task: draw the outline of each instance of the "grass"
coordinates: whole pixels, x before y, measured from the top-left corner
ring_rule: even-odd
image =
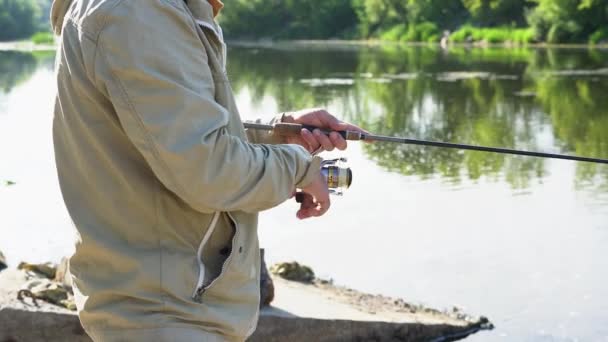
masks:
[[[39,45],[48,44],[54,44],[54,36],[52,33],[48,32],[38,32],[31,37],[31,41],[35,44]]]
[[[590,36],[589,41],[590,44],[598,44],[604,42],[608,42],[608,28],[604,28],[596,31]]]
[[[495,28],[482,28],[465,25],[451,35],[450,41],[460,43],[469,41],[476,42],[483,42],[495,44],[500,43],[510,43],[524,45],[535,42],[534,32],[532,28],[527,28],[497,27]]]
[[[520,28],[506,27],[486,28],[474,27],[470,25],[464,25],[450,36],[450,41],[455,43],[474,42],[484,42],[492,44],[508,43],[520,45],[524,45],[535,42],[535,36],[532,28]],[[396,25],[381,33],[380,40],[399,42],[438,42],[441,38],[441,33],[438,27],[433,23],[427,22],[411,25],[401,24]],[[597,34],[598,37],[603,37],[603,31]]]
[[[434,23],[428,22],[422,22],[422,23],[406,25],[404,24],[399,24],[394,26],[380,34],[380,39],[385,41],[416,42],[438,42],[440,39],[440,33],[438,28]]]

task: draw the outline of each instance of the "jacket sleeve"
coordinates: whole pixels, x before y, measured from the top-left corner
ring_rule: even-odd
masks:
[[[245,129],[249,141],[259,144],[285,144],[286,142],[284,138],[280,136],[275,135],[270,131],[259,130],[251,129]],[[254,122],[258,123],[264,123],[272,125],[272,124],[281,122],[283,115],[283,113],[271,119],[269,122],[263,122],[259,119]]]
[[[134,145],[141,153],[159,180],[169,189],[195,209],[203,212],[240,210],[250,212],[257,212],[276,206],[289,198],[294,188],[306,186],[318,175],[320,160],[311,157],[305,149],[296,145],[264,145],[252,144],[228,133],[229,112],[215,101],[215,85],[204,47],[190,18],[184,11],[162,0],[146,1],[145,6],[154,6],[143,11],[131,1],[122,1],[126,8],[107,16],[104,27],[98,39],[95,61],[95,77],[112,103],[123,129]]]

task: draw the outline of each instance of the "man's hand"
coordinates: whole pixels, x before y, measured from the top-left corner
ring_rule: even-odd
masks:
[[[330,209],[330,203],[329,192],[326,179],[319,170],[319,176],[310,184],[302,189],[303,198],[302,201],[301,206],[297,213],[297,217],[302,220],[312,217],[319,217],[325,214]]]
[[[294,123],[310,125],[324,129],[334,131],[342,131],[347,130],[368,133],[357,126],[340,121],[323,109],[305,109],[300,111],[286,114],[282,121],[286,123]],[[319,130],[315,130],[312,132],[302,128],[301,136],[287,137],[287,143],[300,145],[307,149],[310,153],[317,153],[323,150],[330,151],[335,149],[344,150],[347,148],[347,142],[339,133],[333,132],[328,136],[324,134]]]

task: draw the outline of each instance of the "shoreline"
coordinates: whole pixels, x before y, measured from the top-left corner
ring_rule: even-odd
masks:
[[[303,46],[307,47],[314,46],[327,47],[331,46],[336,47],[378,47],[387,46],[406,47],[410,46],[423,47],[434,47],[443,48],[447,50],[451,48],[463,48],[482,49],[486,48],[547,49],[577,49],[600,50],[608,50],[608,44],[560,44],[538,43],[527,44],[497,43],[476,42],[468,43],[449,43],[443,47],[440,43],[416,42],[397,42],[373,39],[367,40],[359,39],[355,40],[337,39],[319,39],[276,40],[266,39],[251,40],[245,39],[226,39],[227,45],[242,47],[276,47],[289,45],[290,46]],[[30,41],[10,41],[8,42],[0,42],[0,51],[20,51],[25,52],[48,51],[53,51],[57,49],[58,44],[36,44]]]
[[[317,46],[366,46],[370,47],[387,46],[404,46],[441,47],[441,43],[415,42],[397,42],[381,40],[345,40],[341,39],[307,40],[273,40],[265,39],[255,40],[227,39],[226,42],[229,45],[247,47],[258,47],[288,45]],[[582,49],[603,50],[608,49],[608,44],[598,44],[594,45],[588,44],[556,44],[542,43],[524,44],[502,43],[490,43],[474,42],[472,43],[447,43],[446,50],[452,47],[465,48],[519,48],[542,49]]]
[[[26,52],[47,51],[55,51],[58,45],[56,44],[36,44],[30,41],[12,41],[10,42],[0,42],[0,51],[15,51]]]
[[[271,305],[261,308],[259,326],[250,341],[277,341],[308,342],[313,335],[317,341],[339,341],[368,340],[373,337],[383,341],[402,340],[415,341],[446,340],[455,341],[482,331],[493,330],[493,324],[483,316],[472,316],[456,308],[441,311],[423,305],[409,303],[402,299],[365,293],[316,278],[307,282],[291,281],[276,275],[272,277],[275,294]],[[0,269],[0,321],[4,322],[6,330],[0,331],[0,340],[15,338],[19,340],[34,340],[43,335],[47,341],[56,342],[67,340],[90,341],[79,323],[75,310],[67,268],[67,259],[60,265],[45,264],[37,265],[29,264],[15,268]]]

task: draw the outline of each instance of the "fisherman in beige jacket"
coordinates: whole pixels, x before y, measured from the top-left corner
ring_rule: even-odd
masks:
[[[89,335],[96,341],[243,341],[255,331],[258,317],[260,261],[257,231],[257,213],[276,206],[290,198],[297,187],[308,195],[297,215],[300,219],[324,215],[330,204],[326,182],[320,173],[320,159],[311,155],[312,150],[346,148],[346,142],[337,134],[326,136],[303,131],[301,136],[287,141],[271,135],[244,131],[225,70],[226,50],[219,27],[213,19],[222,5],[218,0],[55,0],[52,9],[52,23],[56,34],[61,35],[56,65],[58,91],[53,129],[57,170],[65,203],[79,233],[79,239],[70,263],[80,320]],[[282,115],[278,120],[310,124],[333,130],[359,129],[339,121],[322,109]]]

